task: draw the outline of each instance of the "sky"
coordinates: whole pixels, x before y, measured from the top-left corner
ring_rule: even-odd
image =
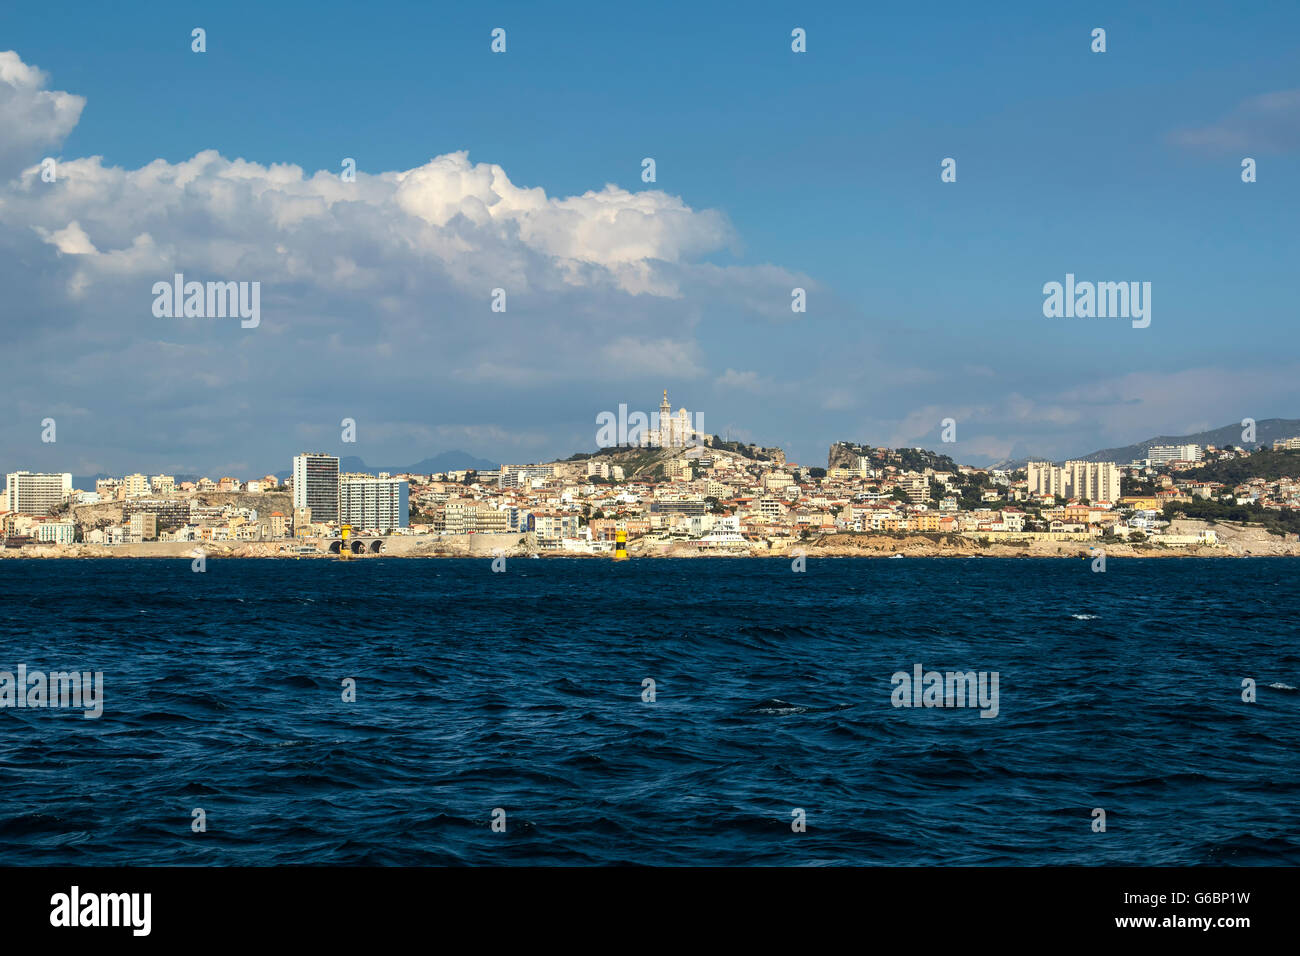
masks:
[[[0,14],[0,339],[8,414],[0,418],[0,470],[257,475],[288,472],[291,455],[313,449],[398,465],[453,449],[500,462],[542,461],[594,449],[601,411],[656,411],[664,389],[711,433],[785,448],[792,461],[823,466],[832,441],[936,448],[967,464],[1070,455],[1252,419],[1300,417],[1296,278],[1300,273],[1300,7],[1293,3],[927,4],[908,11],[854,3],[716,5],[228,3],[55,6],[9,3]],[[1045,283],[1076,281],[1150,283],[1150,321],[1044,316]],[[260,283],[259,319],[156,316],[154,284],[185,280]],[[805,289],[806,312],[791,310],[793,289]],[[806,52],[792,51],[793,29],[806,31]],[[1254,159],[1256,182],[1242,182],[1244,158]],[[505,30],[505,52],[492,52],[493,29]],[[1093,52],[1093,29],[1105,29],[1105,52]],[[942,442],[943,420],[955,421],[955,443]]]

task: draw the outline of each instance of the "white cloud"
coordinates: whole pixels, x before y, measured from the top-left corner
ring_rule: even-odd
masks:
[[[83,97],[45,89],[48,78],[42,71],[23,62],[16,51],[0,51],[0,179],[9,178],[25,161],[32,161],[36,152],[59,145],[77,124],[85,104]]]
[[[63,229],[50,232],[41,228],[37,229],[46,242],[56,247],[61,253],[76,255],[92,255],[98,252],[78,223],[74,220]]]
[[[403,171],[357,171],[355,182],[343,182],[334,171],[307,172],[292,163],[261,164],[207,150],[175,163],[159,159],[127,169],[93,155],[59,162],[56,182],[43,181],[39,161],[74,128],[85,100],[46,88],[46,76],[11,53],[0,55],[0,159],[13,163],[14,178],[0,181],[0,280],[17,321],[5,329],[11,367],[29,370],[32,388],[52,376],[115,422],[152,422],[134,438],[141,447],[166,447],[203,440],[181,416],[201,388],[233,418],[275,423],[258,430],[292,436],[297,425],[321,418],[334,379],[378,384],[357,401],[375,406],[369,419],[405,420],[382,406],[395,401],[435,401],[431,417],[471,396],[484,419],[464,423],[484,436],[524,436],[544,411],[516,398],[540,387],[589,391],[592,380],[622,383],[629,397],[643,385],[697,378],[707,374],[697,334],[706,316],[779,317],[793,285],[814,286],[808,278],[774,266],[720,265],[707,258],[738,243],[727,217],[657,189],[634,193],[610,184],[565,197],[513,182],[503,167],[455,150]],[[179,273],[194,281],[259,281],[262,321],[255,331],[223,320],[154,318],[151,287]],[[215,414],[207,422],[207,445],[231,440],[236,425]],[[492,289],[506,290],[507,311],[491,311]],[[110,424],[96,437],[120,445]],[[124,368],[132,368],[130,389],[119,388]]]

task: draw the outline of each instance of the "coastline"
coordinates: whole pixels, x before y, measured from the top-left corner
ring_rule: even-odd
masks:
[[[735,548],[702,548],[692,542],[637,539],[629,543],[629,558],[698,558],[702,557],[753,558],[876,558],[909,557],[994,558],[1092,558],[1099,547],[1110,558],[1232,558],[1300,556],[1300,535],[1276,536],[1262,529],[1184,520],[1177,523],[1179,534],[1193,534],[1211,526],[1219,539],[1216,545],[1167,546],[1156,543],[1131,544],[1098,539],[1060,540],[982,541],[976,537],[952,535],[845,533],[825,534],[805,540],[773,539]],[[29,559],[194,559],[201,551],[205,558],[341,560],[327,551],[331,539],[308,539],[305,543],[318,549],[316,553],[297,552],[303,541],[287,540],[246,542],[151,542],[117,545],[74,544],[70,545],[34,544],[15,549],[0,549],[0,560]],[[381,538],[381,552],[353,555],[348,560],[368,560],[376,558],[530,558],[572,558],[612,560],[611,553],[539,548],[533,534],[487,534],[458,536],[397,535]]]

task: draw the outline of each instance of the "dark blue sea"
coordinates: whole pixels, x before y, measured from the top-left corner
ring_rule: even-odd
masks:
[[[1300,644],[1297,635],[1300,560],[1110,560],[1104,574],[1075,559],[811,559],[801,574],[786,560],[509,560],[503,574],[485,560],[210,560],[201,574],[186,560],[0,560],[5,627],[0,669],[103,671],[105,703],[99,720],[72,709],[0,709],[0,864],[222,864],[1076,865],[1300,864]],[[970,707],[893,707],[891,674],[924,670],[998,672],[999,708],[993,719]],[[1244,678],[1256,681],[1256,701],[1242,701]],[[195,808],[204,810],[207,832],[192,832]],[[342,700],[346,678],[356,680],[356,702]],[[504,809],[505,832],[492,829],[494,808]],[[1105,810],[1105,832],[1094,832],[1094,808]],[[642,700],[644,679],[654,680],[655,701]]]

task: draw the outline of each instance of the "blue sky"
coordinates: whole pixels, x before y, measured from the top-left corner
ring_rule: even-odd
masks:
[[[596,414],[620,403],[651,411],[662,387],[714,430],[788,448],[797,461],[822,465],[831,440],[938,447],[941,418],[959,422],[954,457],[974,463],[1031,455],[1061,456],[1253,418],[1300,417],[1295,290],[1300,134],[1300,9],[1293,4],[942,4],[886,13],[861,4],[660,5],[615,9],[606,4],[149,4],[70,10],[12,6],[0,15],[0,45],[45,74],[42,88],[86,98],[79,116],[0,170],[0,249],[14,294],[0,311],[22,400],[0,430],[4,470],[284,470],[289,455],[309,446],[397,463],[455,447],[496,460],[535,460],[593,447]],[[418,221],[396,248],[416,250],[395,262],[386,195],[356,217],[333,203],[315,228],[290,228],[258,195],[226,199],[230,170],[199,172],[214,188],[199,198],[181,181],[145,190],[139,171],[151,163],[184,164],[206,149],[232,160],[336,173],[347,156],[368,176],[416,169],[457,151],[554,201],[613,187],[663,196],[616,240],[646,251],[607,260],[605,233],[571,247],[567,214],[530,241],[528,213],[480,232],[428,213],[446,179],[401,206]],[[266,300],[262,327],[159,325],[141,291],[176,266],[204,278],[262,280]],[[1085,280],[1152,282],[1152,326],[1135,330],[1123,319],[1045,319],[1041,286],[1070,272]],[[42,194],[29,170],[45,156],[103,159]],[[487,288],[515,284],[507,318],[487,311]],[[374,273],[348,290],[331,285],[325,272],[356,267]],[[263,266],[275,248],[316,260],[303,268]],[[154,245],[129,268],[117,256],[146,234]],[[809,288],[808,313],[789,313],[790,286]],[[358,420],[358,445],[338,445],[341,417]],[[75,221],[94,252],[52,235]],[[59,419],[59,442],[40,445],[40,419]],[[507,53],[489,52],[491,28],[507,29]],[[808,53],[790,52],[791,28],[807,29]],[[1241,183],[1241,157],[1257,159],[1258,182]],[[957,183],[939,182],[942,158],[957,159]],[[207,30],[207,53],[190,52],[190,29]],[[1107,52],[1090,52],[1092,28],[1106,28]],[[657,182],[640,182],[644,156],[656,158]],[[628,279],[628,269],[654,276],[652,293]]]

